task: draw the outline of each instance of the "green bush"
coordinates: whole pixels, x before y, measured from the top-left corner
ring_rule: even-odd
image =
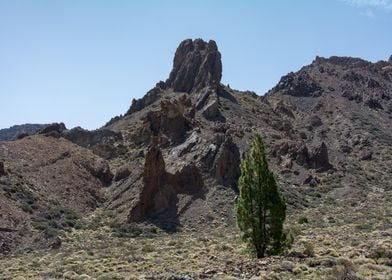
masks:
[[[312,243],[308,242],[305,242],[304,245],[304,254],[309,257],[314,257],[315,255],[314,247]]]
[[[298,223],[299,224],[308,224],[308,220],[306,216],[301,216],[300,218],[299,216]]]

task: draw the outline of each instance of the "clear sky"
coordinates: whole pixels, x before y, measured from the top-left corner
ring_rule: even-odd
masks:
[[[36,0],[0,0],[0,129],[14,124],[64,122],[69,127],[80,126],[90,129],[98,128],[112,117],[124,113],[129,108],[132,98],[140,98],[159,81],[167,78],[171,69],[174,52],[179,43],[186,38],[215,39],[222,54],[223,68],[223,83],[240,90],[252,90],[261,95],[276,84],[282,75],[299,69],[313,60],[316,55],[327,57],[333,55],[360,57],[372,61],[387,60],[392,53],[392,0],[275,0],[271,1],[233,0],[157,0],[129,1],[69,0],[44,1]]]

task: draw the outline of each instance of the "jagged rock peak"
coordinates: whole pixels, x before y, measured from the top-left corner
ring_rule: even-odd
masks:
[[[392,54],[389,58],[389,62],[391,62],[392,64]]]
[[[166,85],[171,88],[176,92],[187,92],[189,93],[198,91],[207,86],[216,86],[220,83],[222,75],[222,68],[221,55],[215,41],[211,40],[208,43],[201,39],[191,40],[193,39],[187,39],[180,43],[180,44],[176,51],[173,63],[173,68],[167,81],[166,80]]]

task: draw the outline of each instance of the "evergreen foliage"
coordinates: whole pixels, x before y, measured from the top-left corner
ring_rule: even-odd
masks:
[[[256,254],[257,258],[261,258],[267,255],[272,255],[281,253],[287,245],[287,239],[292,242],[291,238],[287,238],[283,230],[283,225],[286,215],[286,205],[279,192],[278,187],[273,174],[269,169],[266,157],[264,144],[260,135],[258,133],[253,140],[251,149],[241,164],[241,175],[239,179],[239,190],[240,192],[236,207],[237,224],[242,232],[243,239],[252,251]]]

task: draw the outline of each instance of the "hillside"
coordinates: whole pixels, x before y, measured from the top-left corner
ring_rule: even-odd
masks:
[[[131,275],[136,279],[230,279],[249,279],[257,275],[269,275],[267,279],[336,279],[345,273],[354,279],[379,279],[391,273],[392,149],[392,61],[368,62],[358,58],[342,57],[318,58],[297,72],[288,74],[263,97],[251,92],[241,92],[221,84],[222,70],[221,56],[215,41],[189,40],[182,41],[175,54],[172,70],[167,80],[158,82],[143,98],[133,101],[129,109],[123,116],[115,117],[99,130],[89,131],[78,128],[68,130],[60,124],[50,126],[34,135],[10,142],[0,142],[0,160],[5,167],[0,172],[2,229],[0,233],[0,249],[9,255],[0,267],[5,279],[16,276],[20,267],[28,267],[28,277],[77,277],[82,274],[120,279]],[[296,242],[288,255],[257,260],[250,260],[238,239],[233,210],[238,190],[237,183],[241,158],[247,151],[255,133],[261,133],[268,148],[269,161],[288,205],[287,229],[295,235]],[[53,248],[57,250],[22,256],[14,252],[25,252],[27,248]],[[21,236],[21,231],[28,233],[29,238]],[[33,241],[35,235],[44,236]],[[39,245],[49,239],[45,246]]]
[[[16,140],[19,135],[28,134],[33,134],[39,130],[47,126],[47,124],[25,124],[21,125],[15,125],[9,128],[1,129],[0,130],[0,141],[9,141]]]

